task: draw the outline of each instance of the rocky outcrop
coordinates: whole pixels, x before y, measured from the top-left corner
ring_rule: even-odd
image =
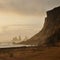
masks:
[[[60,7],[57,7],[49,11],[47,11],[47,18],[46,16],[45,21],[43,29],[38,33],[30,39],[27,41],[21,43],[25,44],[35,44],[41,46],[41,45],[52,46],[56,45],[56,42],[57,44],[60,40]]]

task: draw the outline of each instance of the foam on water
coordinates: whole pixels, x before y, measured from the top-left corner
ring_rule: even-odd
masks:
[[[0,48],[6,48],[17,47],[27,47],[36,46],[34,45],[28,45],[16,44],[0,44]]]

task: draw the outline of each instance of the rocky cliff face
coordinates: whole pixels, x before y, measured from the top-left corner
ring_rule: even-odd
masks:
[[[60,7],[57,7],[49,11],[47,11],[47,18],[46,16],[45,21],[43,29],[38,33],[30,39],[27,41],[21,43],[25,44],[34,44],[39,45],[39,46],[44,44],[48,46],[55,45],[56,45],[56,43],[60,41]]]

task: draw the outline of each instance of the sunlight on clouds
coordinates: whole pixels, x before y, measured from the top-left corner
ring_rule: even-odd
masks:
[[[6,13],[8,12],[0,12],[0,41],[3,41],[1,42],[6,41],[11,41],[11,39],[15,36],[19,36],[21,34],[22,37],[28,36],[26,37],[30,38],[35,34],[39,32],[42,28],[44,23],[44,20],[45,16],[41,16],[27,15],[19,14],[11,12]],[[3,37],[4,37],[4,38],[3,39]]]
[[[2,31],[7,28],[2,28],[2,27],[12,25],[16,25],[20,24],[24,25],[24,24],[37,25],[41,25],[40,29],[42,27],[44,22],[44,17],[46,16],[39,16],[27,15],[21,15],[23,14],[19,15],[21,14],[11,13],[1,12],[0,15],[0,32],[4,32]],[[11,30],[11,29],[10,28],[10,30]]]

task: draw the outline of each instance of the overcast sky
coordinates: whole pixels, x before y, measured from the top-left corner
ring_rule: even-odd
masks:
[[[44,22],[45,17],[46,15],[46,11],[53,9],[55,7],[60,6],[60,0],[0,0],[0,35],[0,39],[1,38],[0,40],[2,39],[3,41],[4,41],[3,38],[2,38],[3,36],[1,36],[2,33],[5,33],[3,34],[4,36],[5,38],[4,39],[7,40],[5,39],[6,37],[5,36],[6,33],[4,32],[7,30],[9,30],[8,32],[10,31],[11,32],[10,30],[13,30],[16,28],[12,29],[14,28],[10,29],[11,28],[7,29],[9,28],[4,28],[8,26],[9,27],[10,25],[10,28],[13,24],[13,26],[15,25],[19,25],[23,24],[21,25],[27,24],[25,25],[29,24],[33,27],[33,25],[37,26],[35,25],[39,26],[38,29],[38,30],[35,30],[35,33],[33,30],[33,29],[30,31],[29,29],[29,32],[31,32],[33,32],[33,34],[32,33],[31,34],[32,36],[34,34],[38,32],[36,31],[39,31],[41,29],[42,29]],[[35,29],[37,29],[37,28],[36,26]],[[24,30],[23,33],[25,32]],[[17,32],[16,30],[15,32]],[[28,33],[27,31],[26,33]],[[22,30],[21,31],[22,33]]]
[[[60,6],[60,0],[0,0],[0,26],[11,24],[43,24],[46,14],[46,11],[54,8],[55,7]]]
[[[9,10],[14,11],[15,11],[19,13],[22,13],[25,14],[23,13],[28,14],[40,14],[42,11],[42,13],[47,10],[50,9],[51,9],[57,6],[60,6],[60,0],[0,0],[0,8],[1,10],[5,10],[8,11],[6,10],[11,11]]]

